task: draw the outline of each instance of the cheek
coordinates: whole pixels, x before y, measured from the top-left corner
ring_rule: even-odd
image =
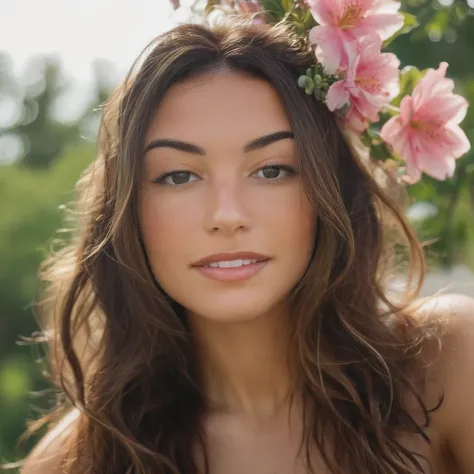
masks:
[[[198,222],[198,216],[191,206],[175,206],[171,203],[164,202],[162,198],[155,197],[151,193],[145,196],[140,205],[140,222],[145,246],[150,263],[157,279],[164,275],[168,274],[178,267],[177,263],[191,263],[185,259],[191,258],[188,250],[190,242],[196,234]]]
[[[169,199],[149,193],[140,204],[140,221],[145,247],[154,276],[164,291],[181,304],[198,312],[213,314],[213,307],[218,314],[223,306],[233,305],[245,312],[253,305],[269,307],[279,300],[281,295],[288,293],[305,272],[313,249],[315,236],[314,213],[299,185],[292,188],[274,188],[269,198],[270,188],[246,193],[241,210],[251,232],[243,233],[240,242],[241,248],[267,253],[275,257],[275,265],[243,293],[223,292],[221,301],[215,298],[210,308],[208,292],[212,292],[213,284],[194,275],[187,267],[190,263],[214,247],[214,240],[210,240],[203,225],[206,207],[206,201],[198,197],[194,199]],[[267,295],[262,299],[262,292]]]
[[[286,194],[283,198],[273,202],[271,208],[264,200],[260,206],[259,214],[263,222],[267,222],[266,229],[278,245],[288,257],[306,262],[312,251],[315,239],[315,231],[316,213],[312,208],[307,198],[300,189],[296,189],[294,192]]]

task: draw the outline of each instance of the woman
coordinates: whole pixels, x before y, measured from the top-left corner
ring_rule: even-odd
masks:
[[[297,79],[312,63],[312,59],[286,28],[234,22],[215,26],[182,25],[160,37],[136,74],[130,76],[107,103],[100,132],[100,154],[79,181],[78,231],[71,244],[48,261],[44,279],[50,282],[44,314],[54,314],[52,333],[53,374],[67,396],[63,407],[68,411],[25,461],[22,473],[173,473],[178,474],[399,473],[471,473],[474,468],[473,362],[468,351],[474,340],[474,305],[471,299],[449,295],[420,302],[412,295],[396,303],[389,298],[386,284],[397,233],[406,241],[411,257],[409,271],[421,271],[421,249],[399,210],[341,132],[335,115],[298,88]]]

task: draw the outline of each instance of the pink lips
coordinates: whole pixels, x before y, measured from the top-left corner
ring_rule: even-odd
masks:
[[[270,257],[264,255],[252,252],[237,252],[233,253],[227,253],[215,254],[200,260],[191,266],[207,277],[215,280],[232,282],[233,281],[242,281],[250,278],[265,266]],[[233,260],[257,260],[257,262],[237,267],[222,268],[218,267],[210,267],[209,264],[221,261],[231,261]]]

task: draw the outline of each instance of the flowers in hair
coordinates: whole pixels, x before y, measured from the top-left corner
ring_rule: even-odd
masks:
[[[327,72],[333,74],[340,70],[346,69],[354,58],[359,44],[365,37],[375,34],[382,40],[386,40],[404,25],[404,17],[398,13],[400,2],[389,0],[307,0],[311,12],[318,25],[311,29],[309,36],[310,41],[316,45],[316,58],[324,65]]]
[[[400,2],[391,0],[307,0],[310,12],[318,24],[310,29],[308,36],[310,44],[314,47],[316,58],[324,71],[322,81],[325,74],[333,79],[327,91],[312,91],[317,99],[322,99],[330,110],[340,112],[344,126],[367,138],[374,136],[374,132],[367,130],[381,119],[379,114],[387,109],[394,110],[390,104],[400,93],[400,81],[399,60],[393,53],[382,53],[383,43],[398,32],[404,25],[404,17],[399,13]],[[406,174],[401,178],[408,183],[415,183],[420,179],[422,172],[438,180],[443,180],[454,175],[455,160],[469,151],[471,146],[467,137],[459,126],[466,114],[468,103],[462,96],[453,93],[454,83],[445,77],[448,64],[444,61],[437,70],[429,69],[410,94],[402,98],[400,113],[388,120],[379,133],[375,132],[378,140],[383,140],[392,156],[406,163]],[[300,78],[299,86],[308,85],[308,81]]]
[[[394,54],[382,51],[398,35],[408,32],[417,26],[416,17],[400,10],[401,2],[396,0],[207,0],[208,10],[221,5],[225,10],[252,15],[253,22],[291,23],[305,46],[314,52],[314,63],[296,81],[306,94],[323,103],[337,115],[342,126],[351,138],[355,136],[367,147],[369,155],[376,155],[384,166],[406,183],[416,183],[423,173],[441,181],[454,175],[455,161],[470,150],[471,144],[459,125],[465,116],[468,105],[463,97],[454,93],[454,81],[445,77],[448,65],[443,61],[437,70],[420,71],[415,68],[399,70],[400,61]],[[409,83],[417,83],[412,90],[400,90],[401,77],[409,73]]]
[[[437,70],[430,69],[415,87],[412,94],[403,98],[400,107],[400,115],[391,118],[383,127],[381,131],[381,138],[392,147],[396,153],[404,159],[407,165],[407,182],[415,182],[419,180],[423,172],[439,180],[443,180],[453,175],[455,168],[455,160],[469,151],[470,143],[464,132],[459,126],[466,114],[469,103],[461,96],[452,93],[454,85],[452,80],[445,77],[448,65],[446,62],[442,62]]]
[[[326,103],[329,109],[333,111],[341,108],[348,104],[349,107],[345,119],[349,127],[359,132],[363,132],[367,127],[369,123],[378,121],[380,111],[398,95],[400,90],[399,67],[400,61],[393,53],[381,53],[381,39],[377,34],[373,33],[362,40],[357,52],[348,65],[340,80],[331,85],[326,96]]]

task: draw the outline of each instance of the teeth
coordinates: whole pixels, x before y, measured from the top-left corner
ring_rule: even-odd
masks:
[[[223,261],[211,263],[205,266],[216,268],[229,268],[238,267],[255,263],[257,263],[257,260],[244,260],[238,259],[240,260],[227,261]]]

